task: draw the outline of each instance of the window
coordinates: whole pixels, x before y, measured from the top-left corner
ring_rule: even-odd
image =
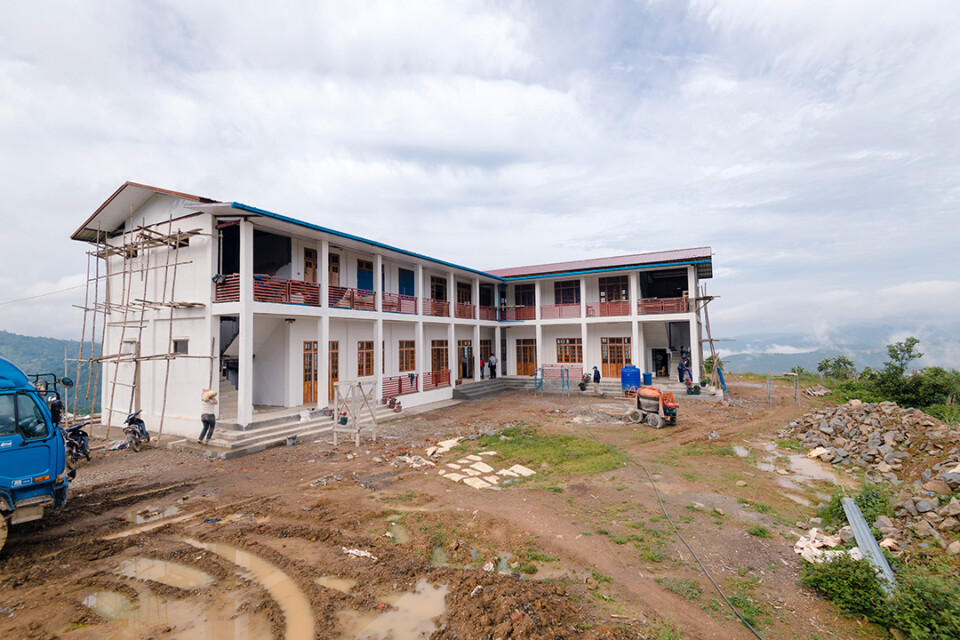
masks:
[[[580,284],[578,280],[556,281],[554,285],[555,293],[555,304],[579,304],[581,299],[580,296]]]
[[[399,371],[404,372],[415,371],[416,366],[415,353],[415,341],[411,340],[399,340]]]
[[[559,338],[556,340],[557,346],[557,364],[563,364],[582,363],[582,343],[581,338]]]
[[[16,424],[15,401],[16,396],[12,395],[0,395],[0,437],[10,436],[16,434]]]
[[[358,341],[358,377],[374,376],[374,352],[373,341]]]
[[[137,341],[133,340],[123,340],[121,348],[121,355],[135,355],[138,350],[138,345]]]
[[[449,359],[448,344],[447,340],[431,340],[431,371],[440,371],[449,369]]]
[[[629,287],[628,276],[624,275],[620,276],[605,277],[599,279],[599,288],[600,302],[629,301]]]
[[[525,284],[523,285],[516,285],[514,290],[515,294],[515,305],[520,306],[535,306],[535,285],[531,284]]]
[[[175,339],[173,342],[173,352],[180,354],[188,354],[188,339]]]
[[[48,435],[48,428],[42,412],[39,406],[35,400],[29,396],[22,394],[16,395],[17,415],[17,421],[19,429],[24,439],[32,439],[43,438]]]
[[[438,300],[447,301],[447,282],[445,278],[435,276],[431,276],[431,299]]]
[[[472,303],[472,287],[470,283],[456,282],[457,292],[457,303]]]

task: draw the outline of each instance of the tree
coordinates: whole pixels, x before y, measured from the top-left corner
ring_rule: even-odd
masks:
[[[817,367],[817,371],[827,378],[846,379],[851,378],[856,371],[856,366],[854,362],[845,356],[839,355],[832,358],[827,358],[820,361]]]
[[[804,366],[796,365],[790,369],[790,372],[800,376],[811,373],[803,367]]]
[[[887,346],[889,360],[884,363],[886,372],[892,377],[902,377],[906,373],[908,366],[911,361],[923,357],[922,353],[916,351],[915,347],[919,344],[919,340],[912,336],[903,341]]]

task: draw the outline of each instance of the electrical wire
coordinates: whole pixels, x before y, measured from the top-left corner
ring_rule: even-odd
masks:
[[[58,294],[74,290],[85,287],[87,285],[77,285],[75,286],[55,291],[23,298],[5,301],[0,302],[0,306],[20,302],[31,300],[39,298]]]
[[[721,597],[746,627],[760,640],[765,640],[759,633],[740,613],[723,592],[720,586],[714,579],[696,553],[683,537],[667,511],[657,486],[652,476],[645,466],[630,456],[622,452],[618,448],[600,440],[595,433],[583,427],[598,443],[642,469],[651,483],[657,497],[662,512],[678,537],[696,560],[703,572],[713,585]]]

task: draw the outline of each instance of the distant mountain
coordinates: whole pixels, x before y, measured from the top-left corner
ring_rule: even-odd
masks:
[[[0,330],[0,357],[8,359],[27,374],[44,373],[54,373],[59,377],[64,376],[64,361],[65,347],[67,358],[78,358],[80,341],[42,337],[25,336]],[[68,362],[68,377],[82,384],[85,392],[88,378],[88,368],[83,365],[78,376],[76,362]],[[84,357],[89,357],[91,348],[88,342],[84,347]],[[86,394],[81,392],[81,404]],[[71,391],[70,404],[72,405],[73,395]],[[99,343],[94,346],[99,351]]]
[[[912,367],[939,366],[950,369],[960,368],[960,325],[953,327],[922,327],[906,328],[884,325],[839,327],[824,335],[811,335],[795,333],[769,333],[739,336],[732,342],[717,343],[722,361],[729,372],[783,373],[798,365],[814,373],[820,360],[844,354],[855,363],[858,370],[868,367],[881,368],[887,359],[887,346],[912,335],[921,340],[918,349],[925,357],[912,363]]]

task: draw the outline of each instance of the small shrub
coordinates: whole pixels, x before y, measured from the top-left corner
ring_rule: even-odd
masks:
[[[862,615],[879,624],[887,625],[890,621],[886,608],[887,602],[885,594],[877,578],[873,565],[868,560],[855,560],[846,555],[842,555],[829,562],[817,563],[802,563],[800,583],[821,592],[844,612],[851,615]]]
[[[729,597],[730,601],[739,612],[742,617],[751,627],[758,627],[758,620],[763,614],[763,610],[748,597],[743,595],[733,595]]]
[[[898,589],[894,596],[891,605],[893,625],[905,632],[913,640],[930,640],[942,638],[960,638],[960,583],[939,578],[916,575],[901,576]]]
[[[598,583],[612,583],[612,578],[601,573],[595,569],[592,569],[591,571],[593,579]]]
[[[702,592],[699,583],[691,579],[684,579],[678,578],[664,577],[655,579],[655,581],[666,589],[674,592],[690,600],[698,598]]]
[[[771,538],[772,536],[769,530],[765,527],[760,525],[756,525],[748,529],[747,532],[751,535],[761,538]]]

